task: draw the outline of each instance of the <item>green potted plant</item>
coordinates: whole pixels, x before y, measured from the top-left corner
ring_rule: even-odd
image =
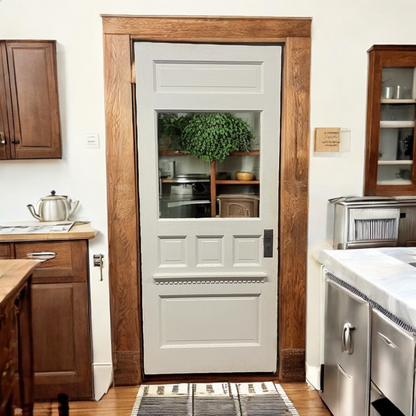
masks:
[[[183,127],[186,122],[186,116],[181,116],[176,113],[168,113],[162,112],[158,114],[158,132],[159,150],[166,151],[172,150],[176,151],[181,149],[179,142]]]
[[[209,162],[216,160],[222,162],[232,151],[240,151],[249,152],[254,136],[250,130],[248,123],[242,119],[230,113],[193,113],[183,118],[181,128],[181,133],[178,140],[181,147],[185,150],[203,160]]]

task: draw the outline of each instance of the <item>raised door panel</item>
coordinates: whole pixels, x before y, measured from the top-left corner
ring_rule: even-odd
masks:
[[[12,248],[11,244],[7,243],[0,243],[0,259],[11,259],[12,257]]]
[[[29,258],[31,253],[51,252],[57,255],[53,258],[46,261],[37,267],[33,274],[33,283],[63,282],[86,282],[88,274],[88,244],[86,240],[80,240],[78,241],[47,241],[25,242],[17,243],[15,248],[16,254],[16,258],[20,259]]]
[[[14,133],[12,140],[11,157],[18,159],[61,158],[61,146],[57,74],[55,41],[6,41],[7,55],[10,78],[10,86],[13,109]]]
[[[51,284],[34,284],[32,295],[35,384],[35,399],[55,399],[59,393],[66,393],[70,399],[92,398],[92,364],[90,335],[88,289],[85,283],[53,283]]]

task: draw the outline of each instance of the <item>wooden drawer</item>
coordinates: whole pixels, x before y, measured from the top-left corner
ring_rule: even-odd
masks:
[[[33,283],[73,282],[83,282],[87,281],[88,271],[88,248],[86,240],[79,240],[75,241],[43,241],[15,243],[15,258],[20,259],[27,258],[29,253],[51,252],[56,254],[55,257],[40,264],[35,270],[33,274]]]
[[[371,379],[375,385],[379,388],[386,397],[406,415],[412,415],[413,403],[413,391],[415,360],[415,339],[411,334],[404,330],[378,311],[372,310],[372,338]]]
[[[11,259],[12,257],[12,245],[8,243],[0,243],[0,259]]]

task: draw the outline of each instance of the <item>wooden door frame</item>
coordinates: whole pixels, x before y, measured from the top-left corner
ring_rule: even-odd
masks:
[[[280,162],[279,213],[279,243],[278,354],[278,371],[275,376],[281,380],[305,380],[307,230],[308,198],[309,136],[311,44],[311,18],[241,17],[182,17],[103,15],[105,103],[106,129],[107,187],[110,299],[114,380],[115,385],[129,385],[141,383],[143,379],[141,308],[139,225],[139,207],[137,171],[137,150],[135,124],[134,41],[189,42],[193,43],[274,44],[283,44],[283,60]]]

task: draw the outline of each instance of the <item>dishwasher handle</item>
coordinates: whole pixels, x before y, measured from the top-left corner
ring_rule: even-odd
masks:
[[[342,333],[341,348],[342,352],[345,352],[351,355],[353,352],[353,346],[352,331],[355,330],[355,327],[349,323],[345,323],[343,327]]]

